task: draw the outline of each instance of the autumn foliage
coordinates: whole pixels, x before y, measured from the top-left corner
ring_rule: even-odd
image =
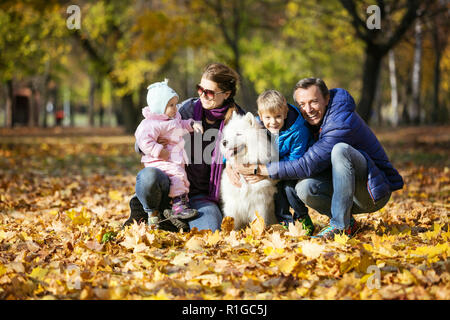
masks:
[[[290,225],[288,230],[276,225],[266,229],[261,218],[242,231],[232,231],[232,219],[224,219],[221,232],[197,231],[173,233],[151,229],[143,224],[120,229],[129,212],[128,202],[134,191],[135,176],[140,168],[139,157],[133,150],[134,138],[114,131],[71,129],[60,132],[18,130],[1,132],[0,153],[0,299],[446,299],[450,299],[449,241],[450,235],[448,222],[450,182],[449,157],[450,127],[400,129],[378,133],[393,162],[405,179],[405,188],[395,193],[386,207],[375,213],[355,216],[361,227],[355,238],[337,237],[333,242],[306,237],[300,225]],[[326,225],[327,219],[312,210],[311,215],[317,228]]]

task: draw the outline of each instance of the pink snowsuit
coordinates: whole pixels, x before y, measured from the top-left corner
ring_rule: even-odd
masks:
[[[171,182],[169,196],[171,198],[185,194],[189,192],[189,182],[184,168],[187,161],[187,156],[184,149],[184,143],[183,135],[193,131],[192,124],[194,120],[182,120],[178,111],[173,119],[164,114],[156,114],[151,112],[149,107],[145,107],[142,111],[144,118],[137,128],[135,133],[136,141],[140,149],[144,154],[140,160],[147,167],[154,167],[159,169],[167,174]],[[164,147],[170,152],[170,158],[166,161],[159,158],[159,154]],[[169,141],[165,147],[156,141],[159,137],[164,138]]]

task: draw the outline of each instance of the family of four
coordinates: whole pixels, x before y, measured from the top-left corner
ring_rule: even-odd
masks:
[[[220,229],[222,218],[219,195],[220,177],[224,171],[235,186],[240,186],[240,175],[249,183],[254,183],[266,178],[278,180],[275,198],[275,213],[279,222],[285,225],[298,220],[309,235],[332,240],[336,234],[344,233],[352,237],[358,229],[353,214],[374,212],[382,208],[389,200],[392,192],[403,187],[403,179],[390,162],[382,146],[372,131],[355,111],[355,103],[352,97],[346,90],[338,88],[329,90],[323,80],[316,78],[301,79],[294,88],[293,97],[297,107],[287,103],[286,98],[276,90],[266,90],[257,99],[259,121],[277,141],[279,153],[279,161],[261,165],[238,164],[232,167],[220,156],[219,141],[214,141],[214,137],[205,137],[208,131],[221,132],[235,110],[239,115],[246,112],[234,102],[239,76],[233,69],[219,63],[206,65],[197,89],[199,97],[188,99],[178,105],[178,94],[168,86],[167,81],[152,84],[148,89],[147,106],[142,110],[144,118],[136,130],[136,151],[142,154],[142,161],[146,167],[137,174],[135,194],[130,201],[131,216],[125,221],[124,227],[134,221],[154,224],[165,230],[209,229],[213,231]],[[328,226],[317,232],[308,214],[308,206],[330,218]]]

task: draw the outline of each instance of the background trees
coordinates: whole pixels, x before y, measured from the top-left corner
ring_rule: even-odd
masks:
[[[321,77],[332,87],[347,88],[358,102],[358,111],[365,120],[376,124],[431,123],[448,121],[449,82],[449,56],[448,51],[449,13],[445,0],[376,1],[380,15],[380,29],[367,28],[369,1],[341,0],[320,1],[304,0],[225,1],[221,0],[170,0],[164,1],[120,0],[77,1],[81,12],[80,29],[69,30],[66,25],[68,1],[7,1],[0,3],[0,122],[3,127],[18,124],[14,115],[27,109],[26,125],[45,126],[54,124],[51,116],[58,110],[65,110],[65,125],[122,125],[131,133],[140,119],[140,110],[145,104],[146,87],[149,83],[167,78],[183,99],[195,95],[194,88],[206,63],[214,61],[226,62],[240,73],[242,80],[237,102],[248,110],[254,111],[257,93],[269,88],[277,88],[292,102],[292,88],[299,79],[309,76]],[[18,97],[26,97],[28,102],[20,108],[24,101]]]

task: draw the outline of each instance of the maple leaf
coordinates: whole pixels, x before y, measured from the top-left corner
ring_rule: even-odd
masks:
[[[250,230],[253,235],[257,236],[261,236],[264,232],[265,228],[265,224],[264,219],[260,216],[258,212],[255,212],[256,217],[255,220],[250,223]]]
[[[131,227],[125,235],[125,236],[124,240],[119,244],[129,249],[133,249],[133,253],[138,253],[144,251],[148,248],[146,244],[142,241],[143,237],[145,234],[145,229],[143,229],[135,224],[131,226]]]
[[[294,221],[294,223],[290,222],[288,225],[288,232],[285,234],[293,237],[297,237],[306,236],[307,234],[307,230],[304,230],[302,225],[303,224],[298,221]]]
[[[96,241],[87,241],[85,244],[87,248],[88,248],[93,251],[101,252],[104,246],[104,244],[100,244]]]
[[[275,263],[278,266],[279,270],[285,274],[290,274],[294,268],[296,266],[297,262],[296,258],[294,254],[292,254],[287,258],[283,259]]]
[[[74,208],[67,211],[65,213],[70,219],[74,225],[89,225],[90,223],[90,216],[87,212],[87,211],[86,207],[82,207],[81,209],[74,209]]]
[[[188,263],[192,260],[192,256],[188,254],[184,253],[180,253],[173,259],[171,261],[172,264],[178,266],[183,266]]]
[[[232,230],[227,237],[224,238],[224,241],[232,247],[235,247],[240,245],[241,243],[241,241],[237,239],[238,232],[234,230]]]
[[[110,190],[108,193],[109,198],[112,200],[118,201],[122,201],[123,199],[121,192],[116,190]]]
[[[264,252],[267,255],[274,253],[280,254],[284,252],[286,245],[285,241],[281,238],[280,233],[276,232],[272,232],[274,233],[270,234],[269,239],[263,239],[262,242],[265,245]]]
[[[187,270],[186,279],[191,279],[197,277],[202,274],[208,271],[209,271],[209,269],[207,265],[202,262],[190,261],[187,267]]]
[[[340,244],[345,245],[346,245],[349,239],[350,239],[346,234],[342,233],[343,234],[336,234],[334,238],[334,241]]]
[[[0,277],[7,273],[7,269],[4,265],[0,264]]]
[[[447,243],[442,243],[444,244],[439,244],[435,246],[424,246],[418,247],[413,251],[411,251],[410,255],[412,256],[416,255],[418,256],[422,256],[426,255],[429,258],[439,255],[445,252],[447,252],[448,255],[450,252],[449,244]]]
[[[48,269],[43,268],[39,267],[35,267],[29,275],[31,278],[35,278],[39,280],[43,280],[45,276],[46,276],[49,271]]]
[[[193,236],[195,237],[190,238],[184,245],[186,249],[195,251],[199,251],[203,249],[203,240],[199,237],[197,237]]]
[[[213,233],[208,235],[207,239],[206,241],[209,246],[213,246],[217,244],[221,239],[221,237],[219,233],[219,230],[217,230]]]
[[[303,241],[299,243],[299,245],[301,249],[301,253],[305,255],[307,257],[311,259],[315,259],[317,258],[324,252],[325,246],[309,241]]]
[[[232,217],[227,216],[223,218],[221,226],[221,231],[225,233],[225,234],[229,234],[233,229],[234,231],[234,218]]]

